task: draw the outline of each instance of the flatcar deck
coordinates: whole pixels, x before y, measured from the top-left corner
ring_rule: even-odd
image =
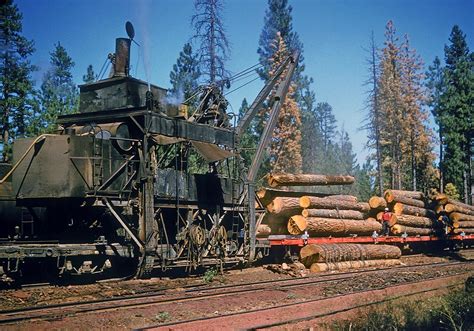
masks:
[[[444,241],[474,241],[474,234],[467,234],[465,235],[451,235],[446,237],[434,236],[362,236],[340,237],[310,237],[306,238],[303,236],[281,235],[271,235],[266,238],[257,238],[258,243],[263,246],[304,246],[308,244],[348,243],[357,243],[361,244],[368,243],[404,243]]]

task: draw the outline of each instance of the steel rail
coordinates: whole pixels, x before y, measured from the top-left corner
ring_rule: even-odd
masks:
[[[59,316],[72,316],[80,314],[103,311],[147,306],[168,303],[174,303],[207,299],[215,297],[220,297],[250,292],[263,291],[275,288],[275,284],[282,288],[298,287],[321,283],[345,280],[353,278],[354,275],[361,274],[374,273],[385,270],[409,269],[422,267],[445,266],[450,266],[470,263],[454,261],[455,262],[447,262],[411,265],[412,266],[400,266],[395,268],[391,267],[368,270],[361,270],[327,275],[321,275],[294,279],[272,280],[231,285],[216,286],[207,288],[202,288],[202,286],[191,285],[180,288],[190,288],[185,291],[186,295],[164,299],[163,296],[173,288],[166,288],[160,289],[151,293],[144,293],[122,297],[87,301],[79,303],[75,302],[7,310],[0,311],[0,325],[15,323],[24,321],[53,319]],[[194,296],[188,295],[197,292]]]

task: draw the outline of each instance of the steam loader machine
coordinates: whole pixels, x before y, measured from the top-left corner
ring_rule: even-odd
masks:
[[[19,279],[25,269],[44,270],[56,275],[76,275],[93,274],[127,269],[137,277],[148,277],[154,268],[181,267],[192,270],[202,265],[253,262],[257,257],[256,222],[263,212],[255,207],[255,181],[265,150],[269,143],[298,60],[298,53],[286,59],[256,97],[249,110],[235,126],[230,124],[231,116],[226,110],[228,104],[218,85],[204,87],[196,110],[190,115],[186,106],[167,103],[167,90],[130,76],[130,50],[135,33],[131,24],[127,21],[128,38],[116,38],[115,53],[109,56],[113,69],[111,77],[81,86],[79,113],[58,117],[58,133],[20,139],[13,143],[13,163],[0,165],[0,279]],[[246,172],[241,159],[239,139],[270,94],[271,112],[250,168]],[[209,164],[209,172],[193,173],[189,157],[196,153]]]

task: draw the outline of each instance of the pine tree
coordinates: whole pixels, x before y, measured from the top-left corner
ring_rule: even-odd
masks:
[[[441,96],[443,93],[444,88],[443,75],[443,69],[439,58],[435,57],[433,65],[428,67],[428,71],[426,75],[427,79],[426,85],[429,93],[428,100],[428,105],[434,118],[435,122],[438,126],[439,159],[439,181],[438,186],[439,192],[443,193],[444,189],[444,172],[443,168],[444,158],[444,142],[443,138],[444,134],[443,125],[445,121],[444,116],[445,116],[440,107]]]
[[[403,104],[401,86],[400,51],[393,22],[389,21],[386,26],[385,37],[385,46],[382,50],[380,65],[380,75],[378,88],[379,94],[379,103],[381,119],[380,124],[380,136],[382,148],[382,154],[384,170],[390,180],[390,187],[397,189],[401,189],[402,185],[402,153],[406,149],[403,130]]]
[[[256,134],[254,132],[254,122],[253,120],[247,129],[240,138],[240,145],[241,149],[240,156],[242,157],[245,167],[249,168],[252,162],[257,147],[258,141]],[[239,121],[249,109],[249,105],[245,97],[244,98],[239,109]]]
[[[56,121],[58,116],[73,113],[77,110],[78,102],[78,95],[76,85],[73,83],[71,70],[75,64],[67,53],[64,47],[58,42],[55,46],[55,50],[49,54],[51,55],[50,62],[51,68],[45,73],[41,87],[41,93],[42,109],[38,121],[40,125],[38,128],[39,132],[53,132],[56,128]]]
[[[192,98],[198,87],[198,81],[200,76],[199,65],[197,55],[193,54],[191,43],[186,43],[183,47],[183,49],[180,53],[176,63],[170,73],[170,82],[172,87],[168,92],[169,96],[178,103],[179,102],[185,102],[193,107],[196,104],[197,98]]]
[[[333,111],[332,107],[326,102],[319,102],[316,107],[316,114],[319,127],[319,132],[321,132],[322,138],[322,148],[324,153],[327,153],[336,136],[336,127],[337,129],[336,120]]]
[[[84,76],[83,74],[83,82],[87,84],[92,83],[96,81],[96,75],[93,69],[93,66],[91,65],[90,64],[87,68],[87,72]]]
[[[384,191],[384,184],[382,166],[382,150],[380,128],[381,128],[382,118],[380,112],[379,97],[379,75],[380,77],[378,50],[376,46],[373,30],[368,51],[369,55],[366,62],[367,62],[369,75],[365,85],[368,86],[368,96],[366,102],[366,107],[368,111],[367,117],[365,120],[366,124],[362,127],[368,132],[368,140],[367,147],[372,150],[375,150],[375,154],[369,157],[375,160],[377,170],[376,174],[378,193],[381,197]]]
[[[277,124],[274,131],[270,147],[270,165],[273,172],[283,172],[300,173],[302,168],[301,145],[301,116],[299,107],[294,99],[295,89],[295,85],[291,84],[280,111]],[[274,51],[271,60],[270,76],[272,75],[286,58],[288,55],[288,51],[284,41],[278,32],[277,36],[273,43]]]
[[[301,107],[302,124],[301,129],[302,134],[301,147],[303,164],[302,173],[316,173],[317,165],[323,154],[322,147],[322,133],[318,122],[318,118],[316,110],[315,93],[307,86],[303,93],[303,97],[300,103]]]
[[[201,74],[207,77],[206,82],[212,84],[224,81],[229,76],[224,64],[228,60],[230,48],[226,35],[222,17],[223,5],[222,0],[195,0],[195,9],[196,13],[192,18],[192,22],[195,32],[193,38],[198,44],[197,52],[199,60]]]
[[[27,132],[29,118],[36,101],[35,99],[34,84],[31,77],[31,73],[36,69],[30,62],[28,58],[34,51],[34,43],[22,36],[22,15],[19,11],[17,6],[10,0],[8,0],[0,6],[0,31],[2,50],[0,57],[0,108],[2,109],[1,120],[1,131],[2,157],[3,161],[9,161],[10,143],[13,138],[20,136],[24,136]]]
[[[297,32],[293,31],[292,20],[292,6],[288,5],[288,0],[268,0],[268,8],[265,13],[264,22],[264,26],[260,35],[259,44],[257,51],[259,55],[259,62],[263,67],[257,71],[262,79],[266,81],[269,79],[270,60],[274,51],[271,45],[277,34],[279,32],[288,48],[290,55],[297,51],[299,54],[299,59],[298,66],[295,71],[294,78],[297,87],[296,96],[296,100],[301,109],[302,107],[303,90],[307,89],[314,80],[303,74],[305,68],[303,50],[303,45]]]
[[[451,45],[445,45],[445,59],[446,65],[443,76],[444,87],[440,99],[439,109],[442,115],[443,137],[445,148],[443,167],[444,176],[447,182],[452,182],[458,190],[465,201],[469,201],[471,184],[470,170],[472,147],[471,137],[473,130],[472,124],[474,109],[474,64],[473,55],[469,53],[469,49],[466,42],[464,34],[456,24],[452,30],[449,40]]]
[[[431,168],[434,160],[432,131],[428,126],[428,114],[424,107],[426,101],[426,97],[423,82],[424,77],[423,70],[423,63],[417,54],[415,50],[411,48],[407,34],[405,35],[401,48],[400,58],[403,110],[403,120],[404,138],[407,149],[402,158],[405,169],[406,179],[403,187],[415,190],[427,191],[429,187],[420,187],[420,183],[429,183],[430,181],[427,175],[431,175],[435,172]]]

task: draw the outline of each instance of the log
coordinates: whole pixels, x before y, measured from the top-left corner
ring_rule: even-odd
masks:
[[[377,260],[355,261],[350,261],[330,263],[315,263],[310,267],[311,272],[318,272],[338,270],[356,269],[360,268],[369,267],[384,267],[393,266],[401,264],[400,259],[388,259],[386,260]]]
[[[409,235],[428,235],[433,234],[433,230],[428,228],[422,228],[410,227],[398,224],[396,224],[391,228],[391,232],[394,234],[402,234],[406,233]]]
[[[382,219],[384,212],[382,211],[378,212],[377,211],[376,217],[375,217],[378,222],[382,222]]]
[[[424,200],[424,194],[421,192],[416,191],[396,190],[387,190],[384,195],[387,195],[387,192],[390,196],[392,194],[398,196],[402,196],[413,199]]]
[[[474,216],[470,215],[463,214],[458,212],[453,212],[449,214],[449,218],[454,221],[456,222],[467,221],[474,221]]]
[[[425,208],[425,204],[424,201],[416,199],[411,198],[404,195],[397,194],[390,190],[389,190],[385,192],[385,200],[389,203],[395,203],[397,202],[412,206],[423,208]]]
[[[304,233],[307,227],[307,221],[305,217],[301,215],[294,215],[288,220],[287,229],[289,233],[295,235],[299,234]]]
[[[395,203],[392,208],[393,212],[397,215],[404,215],[402,214],[417,216],[422,216],[432,218],[434,219],[436,216],[434,211],[429,209],[422,208],[411,206],[405,205],[401,203]]]
[[[355,208],[353,209],[358,210],[363,213],[368,213],[370,211],[370,207],[368,203],[366,202],[359,202],[355,207]]]
[[[461,205],[448,203],[448,204],[445,205],[445,211],[448,213],[457,212],[468,215],[473,216],[474,216],[474,211],[471,210],[462,206]]]
[[[322,198],[308,196],[304,196],[299,199],[299,206],[306,209],[335,209],[352,210],[356,210],[363,211],[366,207],[364,203],[360,204],[353,200],[337,198],[330,197]]]
[[[271,233],[272,232],[270,226],[265,224],[260,224],[257,228],[256,232],[256,236],[259,237],[268,237]]]
[[[429,218],[425,217],[416,216],[408,215],[398,215],[392,214],[392,216],[389,222],[389,226],[394,226],[396,224],[404,225],[409,227],[430,228],[431,228],[439,223],[437,222],[433,222],[433,220]]]
[[[297,186],[334,185],[348,185],[353,184],[355,179],[351,176],[335,175],[336,176],[330,175],[304,174],[297,174],[277,173],[275,174],[270,174],[268,177],[268,183],[270,187],[287,186]]]
[[[474,228],[474,221],[454,221],[453,224],[455,228]]]
[[[304,192],[300,192],[283,190],[266,188],[261,188],[256,194],[262,204],[266,206],[272,202],[274,198],[279,197],[295,197],[308,196],[325,197],[331,194],[320,193]]]
[[[300,198],[294,197],[276,197],[267,207],[267,209],[270,213],[277,214],[281,216],[290,216],[295,215],[301,213],[302,209],[300,205]]]
[[[466,234],[474,234],[474,228],[460,228],[462,227],[455,229],[450,233],[457,234],[461,234],[463,232]]]
[[[369,200],[369,202],[368,202],[371,209],[379,210],[383,209],[387,207],[387,203],[385,199],[377,196],[372,196]]]
[[[362,220],[341,219],[319,218],[314,217],[304,218],[302,215],[300,219],[298,216],[297,221],[292,222],[293,216],[289,222],[288,229],[290,233],[295,235],[304,233],[305,229],[309,234],[321,236],[323,235],[334,236],[339,236],[355,234],[360,235],[370,235],[375,231],[381,231],[381,224],[374,219]]]
[[[439,202],[437,203],[445,205],[447,204],[451,204],[456,205],[463,208],[470,210],[474,212],[474,206],[467,204],[461,202],[448,197],[447,195],[443,194],[439,194],[434,198]]]
[[[308,269],[313,263],[324,262],[335,262],[359,260],[390,259],[400,258],[401,254],[401,250],[397,246],[368,244],[364,245],[360,244],[322,244],[318,245],[314,244],[304,246],[300,251],[300,260]]]
[[[330,218],[353,219],[359,219],[361,220],[365,218],[362,212],[355,210],[349,210],[327,209],[304,209],[302,212],[302,216],[307,217],[315,217]]]
[[[438,215],[439,214],[445,211],[444,205],[439,204],[435,207],[435,211]]]

